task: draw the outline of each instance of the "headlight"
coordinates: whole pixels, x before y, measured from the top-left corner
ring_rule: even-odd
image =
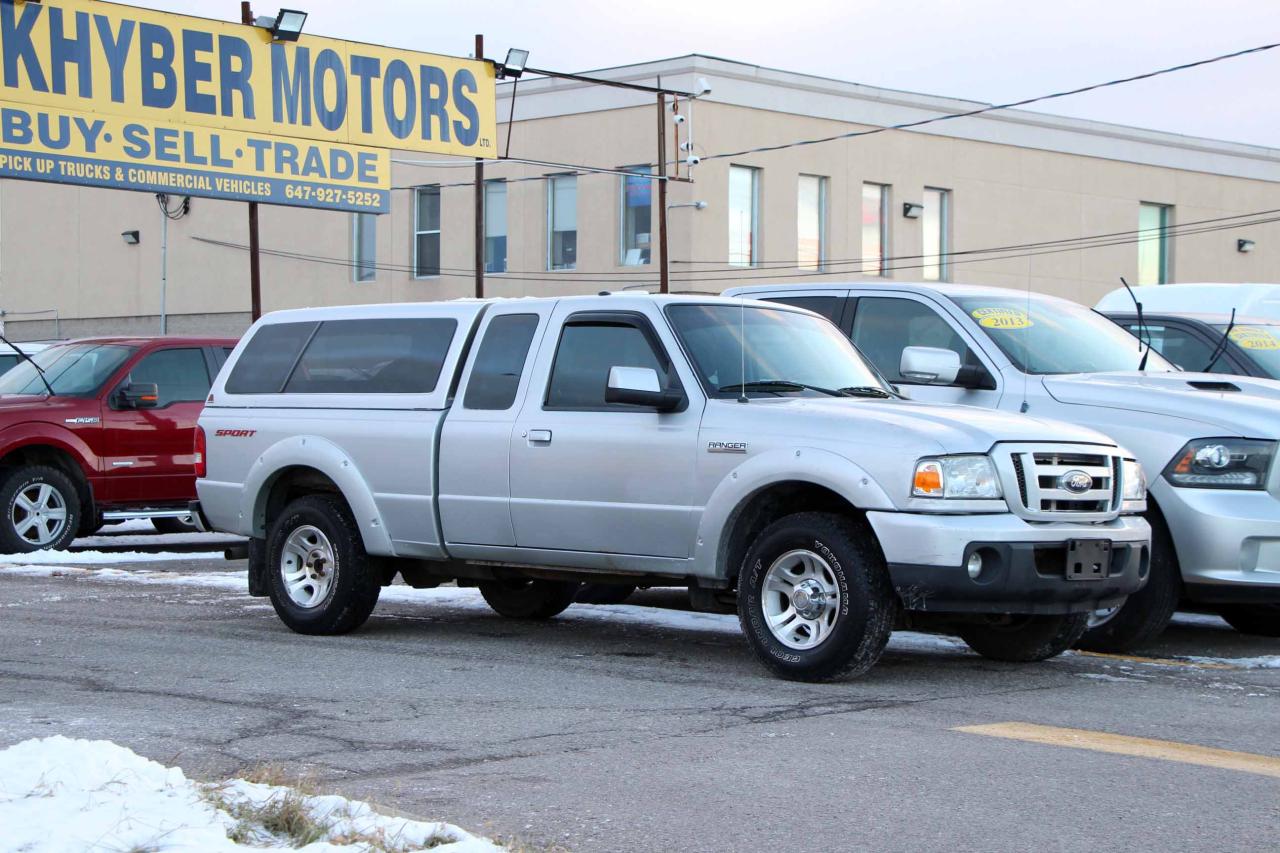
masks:
[[[1002,497],[1002,492],[991,459],[984,455],[958,455],[919,460],[916,467],[913,481],[912,496],[917,497],[957,499],[990,499]]]
[[[1177,454],[1162,474],[1174,487],[1255,490],[1264,489],[1276,448],[1276,442],[1254,439],[1210,438],[1192,440]]]
[[[1147,483],[1145,474],[1140,464],[1133,459],[1125,459],[1122,463],[1122,484],[1123,488],[1122,499],[1126,501],[1145,501],[1147,496]]]

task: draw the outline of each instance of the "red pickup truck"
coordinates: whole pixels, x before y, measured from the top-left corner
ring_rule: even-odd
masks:
[[[195,426],[215,375],[236,343],[233,339],[163,337],[155,338],[101,338],[72,341],[45,348],[0,377],[0,553],[14,553],[65,547],[78,535],[87,535],[113,519],[149,517],[161,531],[178,529],[190,501],[195,499]]]

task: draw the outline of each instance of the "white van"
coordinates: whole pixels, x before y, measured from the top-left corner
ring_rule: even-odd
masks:
[[[1184,284],[1142,286],[1133,288],[1134,296],[1142,306],[1144,313],[1209,313],[1230,315],[1233,310],[1240,316],[1280,320],[1280,285],[1261,283],[1244,284],[1236,283],[1188,283]],[[1134,311],[1134,300],[1123,287],[1110,292],[1097,303],[1096,309],[1104,314],[1125,313]]]

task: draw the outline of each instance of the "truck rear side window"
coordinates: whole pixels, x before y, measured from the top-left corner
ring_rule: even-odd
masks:
[[[261,327],[248,343],[227,379],[225,387],[228,393],[237,394],[280,393],[303,348],[314,333],[318,324],[314,322],[275,324]]]
[[[378,318],[374,319],[324,321],[311,340],[284,388],[287,393],[424,394],[435,389],[458,322],[450,318]]]
[[[512,314],[494,317],[489,324],[473,365],[463,403],[464,408],[475,410],[507,410],[514,404],[521,376],[539,320],[536,314]]]

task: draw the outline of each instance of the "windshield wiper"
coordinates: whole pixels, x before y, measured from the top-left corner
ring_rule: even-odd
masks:
[[[1220,341],[1212,354],[1208,365],[1201,371],[1206,373],[1211,372],[1213,368],[1225,352],[1230,339],[1230,335],[1233,330],[1235,325],[1236,310],[1233,306],[1229,323],[1224,332]]]
[[[0,335],[0,340],[12,348],[21,358],[30,363],[37,372],[43,383],[49,392],[49,396],[57,396],[48,380],[43,369],[26,353],[2,335]]]
[[[804,390],[809,390],[836,397],[843,396],[842,392],[808,384],[786,380],[774,380],[759,380],[722,386],[717,389],[721,392],[737,392],[756,391],[777,393],[796,392]]]
[[[856,397],[864,397],[886,399],[895,396],[882,388],[874,386],[852,386],[838,389],[841,394],[845,396]]]
[[[1138,328],[1139,351],[1142,353],[1138,367],[1139,372],[1144,371],[1151,351],[1151,338],[1145,323],[1142,304],[1137,300],[1136,296],[1123,276],[1120,280],[1130,296],[1136,309]],[[1143,351],[1144,340],[1147,348]]]

